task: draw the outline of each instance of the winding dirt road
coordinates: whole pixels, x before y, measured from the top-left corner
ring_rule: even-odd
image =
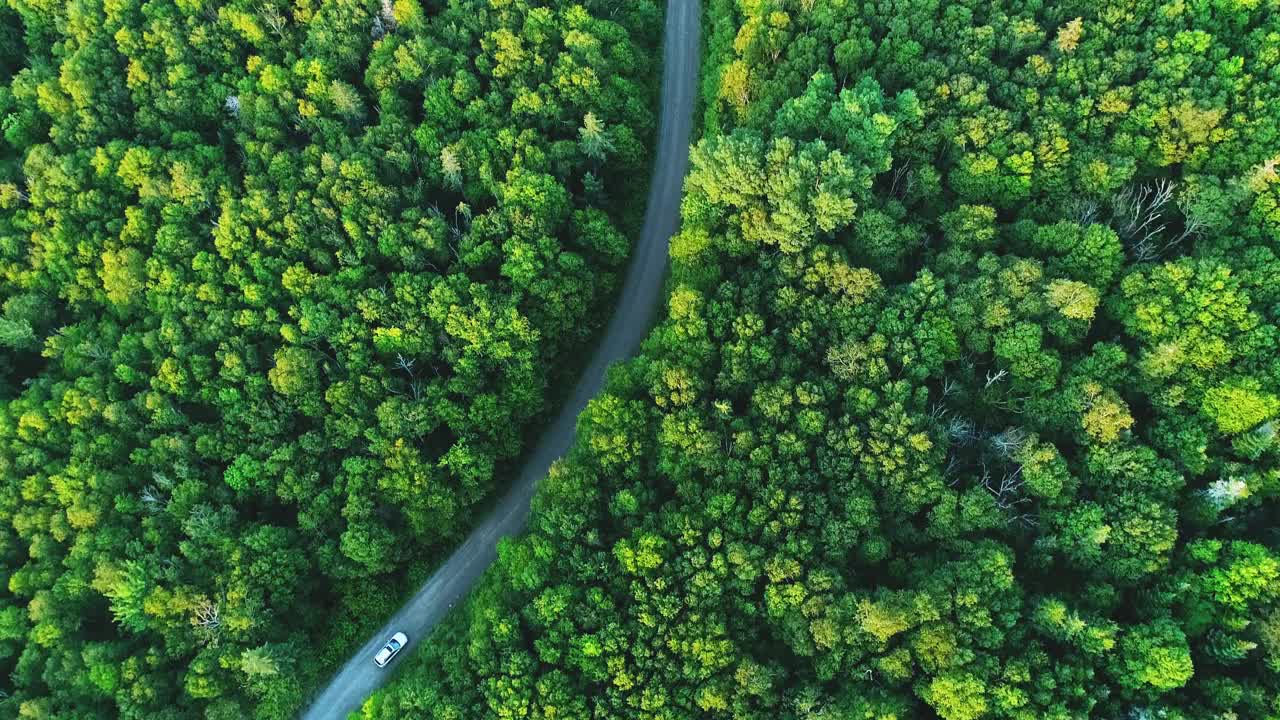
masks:
[[[574,437],[577,417],[590,399],[598,393],[608,366],[633,354],[652,324],[662,291],[669,240],[678,228],[680,204],[697,93],[700,44],[700,2],[696,0],[668,0],[665,20],[663,78],[657,154],[642,233],[634,251],[616,310],[590,363],[554,422],[546,429],[508,493],[404,606],[353,655],[322,689],[302,716],[302,720],[342,720],[360,707],[366,697],[390,679],[394,665],[381,670],[372,663],[373,654],[396,631],[406,632],[410,640],[402,658],[443,618],[455,602],[467,594],[495,558],[498,539],[518,534],[525,527],[531,500],[538,480],[545,476],[552,463],[569,449]]]

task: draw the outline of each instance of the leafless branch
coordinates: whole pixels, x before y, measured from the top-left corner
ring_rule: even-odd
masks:
[[[1127,187],[1112,199],[1112,226],[1125,242],[1136,262],[1144,262],[1156,259],[1174,243],[1162,243],[1158,240],[1167,228],[1167,223],[1163,220],[1167,206],[1172,202],[1177,184],[1171,180],[1161,179],[1153,183]]]
[[[1010,427],[990,438],[991,445],[996,452],[1006,458],[1011,458],[1021,449],[1026,440],[1026,433],[1019,427]]]
[[[961,477],[957,472],[960,466],[960,461],[955,455],[949,455],[947,464],[943,471],[943,479],[949,479],[948,485],[953,487],[960,482]]]
[[[286,39],[285,34],[286,19],[273,5],[259,6],[259,11],[268,26],[282,41]]]
[[[947,430],[948,436],[952,443],[961,446],[967,446],[974,442],[977,436],[975,424],[970,419],[959,416],[953,416],[948,423]]]
[[[163,510],[167,502],[160,491],[153,486],[148,485],[140,493],[139,498],[149,513],[155,513]]]
[[[1001,369],[994,374],[989,370],[986,375],[986,381],[984,386],[984,390],[991,388],[994,385],[1000,382],[1008,375],[1008,371],[1005,369]]]
[[[949,412],[948,408],[943,403],[937,402],[939,403],[933,403],[930,409],[930,419],[935,422],[940,422]]]
[[[898,186],[905,176],[907,180],[903,187],[902,194],[909,193],[913,183],[913,177],[910,173],[910,163],[905,163],[894,170],[891,184],[889,191],[889,196],[902,197],[898,192]]]
[[[396,363],[396,369],[403,371],[411,377],[414,377],[414,365],[416,360],[412,358],[406,358],[402,355],[398,353]]]
[[[216,643],[222,630],[219,604],[204,597],[195,607],[191,619],[191,623],[198,633],[211,643]]]
[[[1015,396],[1008,392],[1004,396],[992,401],[993,406],[1002,410],[1016,414],[1022,414],[1025,410],[1025,402],[1029,400],[1029,396]]]
[[[1012,515],[1007,518],[1006,524],[1012,524],[1017,523],[1029,528],[1038,526],[1038,518],[1032,513],[1025,513],[1017,515]]]

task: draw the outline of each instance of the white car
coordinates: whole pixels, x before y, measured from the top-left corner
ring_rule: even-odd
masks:
[[[402,632],[397,632],[392,637],[377,653],[374,657],[373,662],[379,667],[385,667],[398,653],[408,642],[407,636]]]

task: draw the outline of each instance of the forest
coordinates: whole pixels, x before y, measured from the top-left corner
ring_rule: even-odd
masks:
[[[1280,5],[1262,0],[706,0],[701,137],[693,148],[664,317],[637,358],[611,370],[608,387],[579,419],[577,443],[541,483],[527,534],[500,545],[500,559],[468,602],[358,714],[362,719],[694,720],[1280,720],[1280,139]]]
[[[292,718],[316,685],[398,605],[402,592],[463,537],[556,399],[605,316],[638,221],[654,128],[660,10],[651,0],[6,0],[0,11],[0,717],[32,719],[238,720]]]

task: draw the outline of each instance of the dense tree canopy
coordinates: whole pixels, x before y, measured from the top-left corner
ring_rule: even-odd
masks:
[[[1134,2],[709,0],[703,138],[693,150],[665,320],[580,419],[577,445],[541,484],[529,534],[510,544],[465,611],[434,635],[403,676],[365,704],[366,720],[508,718],[1077,720],[1280,719],[1280,259],[1280,16],[1275,3],[1141,0]]]
[[[523,447],[523,433],[540,415],[599,322],[626,258],[652,132],[653,51],[662,17],[653,1],[424,0],[8,0],[0,12],[0,585],[0,716],[31,718],[284,718],[296,711],[308,690],[366,629],[393,608],[408,573],[423,571],[457,540]]]

